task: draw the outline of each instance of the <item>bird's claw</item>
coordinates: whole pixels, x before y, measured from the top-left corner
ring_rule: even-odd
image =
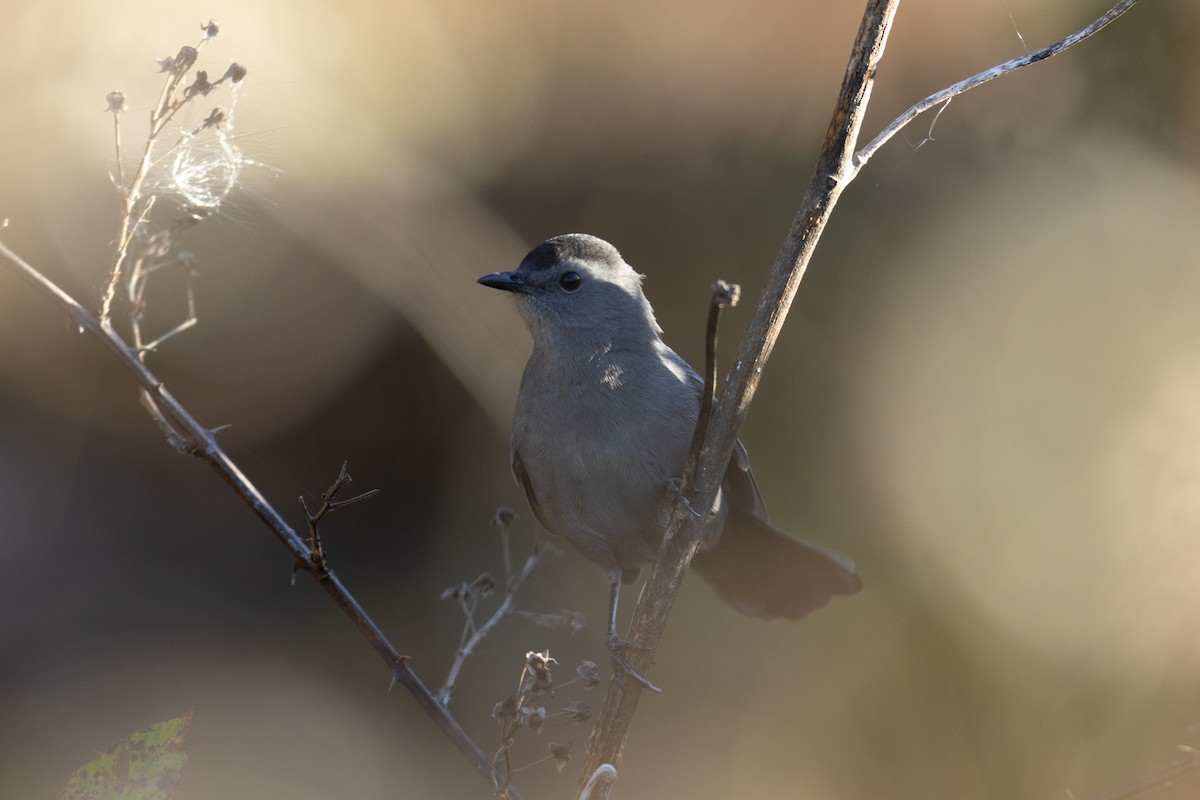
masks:
[[[682,494],[682,479],[673,476],[666,479],[667,495],[672,502],[677,498],[681,501],[683,506],[689,513],[698,518],[702,515],[693,508],[688,498]]]
[[[622,654],[621,650],[630,650],[647,651],[648,647],[624,639],[611,632],[607,639],[607,643],[614,671],[615,680],[623,681],[626,675],[639,683],[642,687],[656,693],[661,693],[662,690],[640,674],[634,668]]]

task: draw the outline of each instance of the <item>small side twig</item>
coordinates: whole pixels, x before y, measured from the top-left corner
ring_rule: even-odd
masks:
[[[306,515],[309,531],[309,545],[311,562],[318,571],[323,574],[328,572],[327,560],[321,544],[318,528],[320,521],[331,511],[366,499],[379,493],[379,489],[372,489],[345,500],[335,500],[337,493],[352,480],[348,472],[348,462],[343,462],[338,477],[322,495],[322,506],[314,513],[310,512],[303,496],[298,499]]]
[[[1056,55],[1078,44],[1101,30],[1134,6],[1137,0],[1121,0],[1103,15],[1082,29],[1046,47],[1013,59],[978,73],[930,95],[912,106],[896,118],[854,156],[850,178],[869,160],[880,147],[918,116],[940,104],[943,108],[953,98],[989,81]]]
[[[710,423],[716,394],[717,368],[717,341],[720,312],[723,308],[736,306],[740,298],[740,285],[719,280],[710,285],[711,295],[706,327],[705,346],[705,370],[703,376],[704,384],[701,395],[701,404],[686,463],[684,476],[686,481],[694,471],[699,459],[700,451]]]

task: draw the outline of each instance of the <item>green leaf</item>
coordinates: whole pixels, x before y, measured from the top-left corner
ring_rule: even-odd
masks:
[[[192,714],[190,710],[180,717],[156,724],[145,730],[133,732],[115,744],[93,761],[82,765],[65,785],[61,800],[170,800],[181,783],[182,768],[187,758],[183,745]]]

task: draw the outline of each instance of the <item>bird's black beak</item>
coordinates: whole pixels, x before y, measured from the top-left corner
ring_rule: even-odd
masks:
[[[516,272],[502,272],[486,275],[478,279],[478,283],[489,287],[506,291],[523,293],[528,291],[528,286]]]

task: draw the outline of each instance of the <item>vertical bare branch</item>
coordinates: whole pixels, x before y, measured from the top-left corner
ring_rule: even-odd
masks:
[[[869,0],[866,8],[816,170],[800,210],[792,224],[745,337],[702,446],[699,464],[692,485],[683,484],[663,545],[634,614],[630,638],[639,647],[629,655],[633,668],[643,675],[650,666],[684,574],[698,544],[705,518],[692,515],[685,508],[710,509],[761,375],[807,265],[839,195],[853,175],[852,157],[877,67],[899,0]],[[580,782],[580,791],[603,764],[618,765],[642,687],[634,681],[612,681],[588,744]],[[611,794],[611,784],[600,788],[602,798]]]

